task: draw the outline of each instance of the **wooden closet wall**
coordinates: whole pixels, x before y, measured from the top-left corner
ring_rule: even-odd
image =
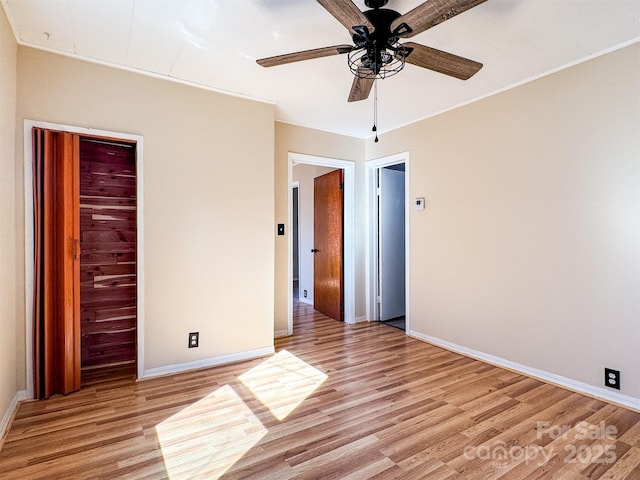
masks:
[[[80,300],[82,346],[82,369],[118,364],[136,364],[136,327],[137,323],[136,266],[136,145],[90,138],[80,138],[80,230],[81,238],[80,277],[81,281]]]

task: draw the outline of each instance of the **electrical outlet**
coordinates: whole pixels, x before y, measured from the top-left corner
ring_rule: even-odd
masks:
[[[199,343],[199,332],[190,332],[188,335],[188,348],[194,348],[198,347]]]
[[[605,368],[605,386],[616,389],[620,390],[620,371],[611,369],[609,368]]]
[[[303,297],[306,298],[307,298],[308,294],[307,295],[307,290],[305,290],[307,289],[303,290]]]

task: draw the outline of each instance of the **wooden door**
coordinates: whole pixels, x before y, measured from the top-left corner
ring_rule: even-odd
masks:
[[[43,399],[55,393],[67,394],[80,388],[79,256],[78,187],[78,137],[68,133],[35,128],[32,132],[33,144],[34,246],[34,387],[36,398]]]
[[[337,320],[343,321],[343,170],[336,170],[314,179],[314,308],[320,312]]]
[[[80,143],[80,211],[81,257],[80,264],[81,286],[80,306],[82,343],[82,369],[114,365],[135,364],[137,356],[137,288],[136,241],[137,237],[136,178],[136,145],[93,138],[83,138]]]

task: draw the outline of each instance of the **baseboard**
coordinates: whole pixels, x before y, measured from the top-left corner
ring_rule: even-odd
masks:
[[[1,450],[4,443],[5,437],[10,427],[20,402],[26,399],[27,394],[26,390],[19,390],[14,396],[3,416],[0,422],[0,448]]]
[[[434,337],[411,330],[407,335],[445,349],[457,353],[531,377],[592,397],[639,412],[640,412],[640,399],[638,398],[610,391],[607,389],[589,384],[515,362],[496,356],[462,346]]]
[[[364,315],[356,317],[355,322],[356,323],[368,321],[368,319],[366,315]]]
[[[303,297],[299,297],[299,302],[311,305],[313,305],[313,301],[311,299]]]
[[[290,336],[288,330],[280,330],[274,332],[274,338],[278,338]]]
[[[258,358],[267,356],[275,353],[274,346],[261,348],[227,355],[218,356],[195,361],[169,365],[145,370],[143,376],[138,380],[154,377],[183,372],[196,369],[220,365]]]

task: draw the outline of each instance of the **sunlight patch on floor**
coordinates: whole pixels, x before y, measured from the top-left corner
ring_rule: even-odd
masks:
[[[271,412],[278,420],[283,420],[294,410],[327,379],[327,375],[285,350],[281,351],[240,376],[242,382]]]
[[[156,426],[156,431],[168,476],[172,480],[188,479],[198,477],[210,479],[218,479],[266,435],[267,430],[231,386],[225,385],[193,404],[185,408]]]

